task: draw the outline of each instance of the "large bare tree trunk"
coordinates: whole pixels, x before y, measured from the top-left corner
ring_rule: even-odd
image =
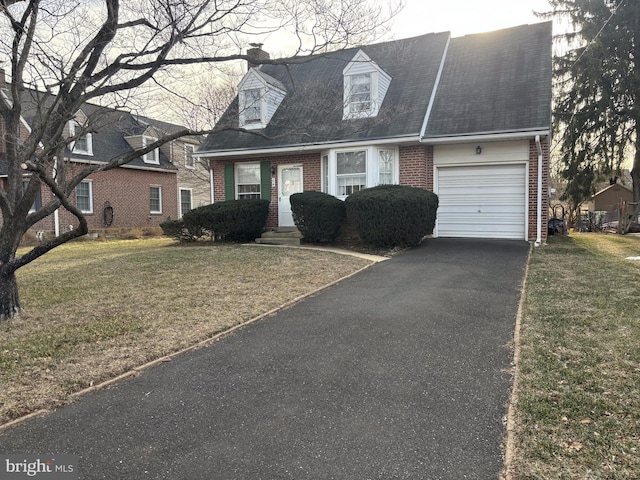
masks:
[[[19,298],[17,282],[15,272],[9,273],[0,272],[0,322],[17,316],[21,310]]]

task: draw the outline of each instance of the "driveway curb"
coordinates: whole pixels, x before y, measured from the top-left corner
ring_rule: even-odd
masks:
[[[531,245],[527,258],[521,290],[520,299],[516,316],[513,341],[513,375],[511,396],[510,396],[506,418],[504,454],[504,466],[500,476],[500,480],[515,480],[513,463],[516,456],[515,438],[516,422],[516,405],[518,398],[519,365],[520,361],[520,335],[524,303],[524,295],[526,288],[529,266],[533,249]]]

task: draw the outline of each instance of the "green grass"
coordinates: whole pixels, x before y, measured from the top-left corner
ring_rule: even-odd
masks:
[[[640,255],[640,237],[584,234],[550,238],[548,246],[535,249],[531,258],[526,288],[521,331],[521,346],[516,407],[517,423],[514,479],[640,479],[640,262],[628,261],[626,257]]]
[[[369,261],[333,253],[296,249],[264,248],[225,244],[199,244],[180,246],[167,239],[150,239],[139,241],[77,242],[64,245],[18,271],[18,283],[24,312],[20,319],[0,323],[0,424],[35,410],[54,407],[66,402],[71,394],[83,388],[114,377],[135,367],[197,343],[214,335],[269,311],[368,265]]]

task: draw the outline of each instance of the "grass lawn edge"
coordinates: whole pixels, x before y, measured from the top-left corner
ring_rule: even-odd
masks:
[[[191,351],[206,347],[216,342],[242,328],[266,318],[303,300],[358,274],[376,264],[372,259],[369,264],[351,273],[297,297],[264,313],[258,315],[246,321],[223,330],[210,337],[189,346],[155,359],[133,368],[112,378],[103,381],[99,383],[69,394],[63,405],[54,409],[45,408],[34,411],[4,423],[0,424],[0,432],[16,426],[37,417],[45,416],[60,408],[70,405],[84,396],[106,388],[116,383],[139,375],[145,370],[161,363],[172,361],[175,358]]]
[[[503,469],[499,477],[500,480],[515,480],[513,468],[514,459],[516,454],[515,435],[517,431],[516,422],[516,406],[518,395],[519,359],[520,359],[520,335],[524,306],[525,296],[525,292],[531,257],[534,248],[544,248],[543,246],[537,247],[531,245],[528,254],[520,294],[520,298],[516,315],[513,340],[512,375],[511,396],[510,394],[507,410],[505,426],[505,437],[503,441],[503,452],[504,462]]]

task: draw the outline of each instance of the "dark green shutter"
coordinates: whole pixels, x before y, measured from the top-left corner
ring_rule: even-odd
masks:
[[[269,161],[263,161],[260,163],[261,185],[261,198],[267,200],[271,200],[271,166]]]
[[[235,189],[234,168],[234,164],[225,164],[224,169],[224,174],[225,196],[225,200],[231,200],[235,199]]]

